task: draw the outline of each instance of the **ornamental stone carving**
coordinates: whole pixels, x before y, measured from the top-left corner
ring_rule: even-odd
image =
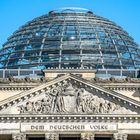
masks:
[[[127,136],[129,136],[127,134],[115,133],[114,135],[114,139],[117,140],[127,140]]]
[[[64,83],[59,83],[58,86],[54,87],[51,89],[46,93],[45,92],[45,97],[41,99],[33,101],[29,101],[27,102],[23,105],[18,106],[19,110],[22,115],[23,113],[30,114],[74,114],[72,113],[79,114],[111,114],[115,113],[120,114],[131,113],[133,112],[117,104],[106,99],[101,98],[99,97],[95,94],[90,93],[83,88],[77,88],[76,86],[72,86],[72,84],[71,83],[63,82]]]
[[[12,136],[12,140],[26,140],[26,134],[13,134]]]
[[[59,140],[59,135],[56,133],[45,133],[45,140]]]
[[[94,134],[90,133],[81,133],[81,140],[94,140]]]

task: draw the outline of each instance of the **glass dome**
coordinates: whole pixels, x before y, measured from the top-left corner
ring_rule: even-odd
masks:
[[[21,27],[15,32],[13,34],[3,46],[3,47],[0,51],[0,60],[1,68],[16,69],[20,68],[24,69],[28,68],[37,68],[41,69],[54,68],[63,69],[67,68],[82,69],[86,68],[95,69],[136,69],[140,68],[140,50],[138,46],[130,36],[121,27],[117,25],[113,22],[105,18],[96,15],[91,11],[87,9],[69,7],[71,8],[63,8],[51,11],[47,14],[37,18],[27,23]]]

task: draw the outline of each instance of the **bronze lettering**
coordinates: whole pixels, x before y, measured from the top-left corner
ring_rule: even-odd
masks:
[[[104,130],[108,129],[108,126],[106,125],[90,125],[91,130],[92,129],[99,130],[104,129]]]
[[[57,130],[62,130],[60,129],[65,130],[82,130],[80,129],[84,130],[85,128],[85,126],[83,125],[53,125],[55,126],[51,125],[50,126],[50,130],[54,130],[52,129]]]
[[[44,126],[42,125],[31,125],[31,130],[44,130]]]

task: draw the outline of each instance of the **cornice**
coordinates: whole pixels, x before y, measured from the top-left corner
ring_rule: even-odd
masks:
[[[0,91],[24,91],[29,90],[34,87],[20,87],[16,86],[18,87],[0,87]]]
[[[97,83],[99,85],[110,90],[114,90],[125,91],[137,91],[135,90],[140,91],[140,84],[139,84],[135,83],[137,84],[131,83],[117,83],[113,84],[115,83],[110,84],[106,83],[107,84]]]
[[[140,85],[140,78],[128,78],[130,77],[124,78],[119,77],[121,78],[110,77],[112,78],[100,78],[96,77],[91,80],[93,83],[97,83],[110,84],[123,84],[121,83],[126,84],[135,84],[133,83],[138,84]]]
[[[14,89],[14,91],[18,90],[23,91],[28,90],[35,87],[40,85],[42,83],[21,83],[23,84],[19,83],[12,83],[8,84],[1,84],[0,87],[0,91],[13,91]]]
[[[123,82],[123,85],[132,85],[130,86],[136,85],[140,85],[140,78],[113,78],[115,77],[107,78],[100,78],[96,77],[90,80],[92,83],[96,83],[106,85],[121,85]],[[0,78],[0,84],[3,85],[13,85],[11,86],[18,85],[28,85],[33,84],[31,85],[38,84],[48,82],[49,79],[44,77],[38,78],[31,78],[27,77],[23,78],[16,78],[10,77],[12,78]],[[60,73],[60,75],[57,76],[62,76],[61,74],[64,73],[63,75],[65,75],[69,73],[81,73],[81,70],[60,70],[56,71],[52,70],[44,70],[45,72],[54,73]],[[96,72],[95,70],[84,70],[83,73],[91,73]]]
[[[108,115],[104,114],[100,115],[31,115],[27,114],[23,115],[17,115],[19,114],[15,115],[16,114],[12,115],[11,115],[3,114],[4,115],[0,115],[0,122],[6,122],[4,123],[9,122],[121,122],[121,123],[125,122],[130,123],[128,122],[133,122],[133,123],[135,122],[140,123],[140,115],[114,115],[112,114]]]
[[[124,84],[126,85],[122,84],[109,84],[95,83],[98,85],[110,90],[120,90],[118,91],[122,90],[133,91],[140,90],[140,85],[130,84]],[[15,90],[20,91],[24,91],[29,90],[35,87],[40,85],[42,83],[34,84],[29,83],[31,84],[27,84],[19,85],[21,84],[6,85],[0,85],[0,91],[17,91]]]
[[[68,73],[96,73],[97,71],[98,70],[88,69],[76,69],[70,68],[72,69],[49,69],[43,70],[44,73],[48,73],[46,72],[53,73],[65,73],[63,74]]]
[[[110,86],[112,87],[108,86],[102,86],[110,90],[124,91],[137,91],[135,90],[140,91],[140,86],[136,87],[130,86],[126,87],[122,86],[118,87],[120,86]]]

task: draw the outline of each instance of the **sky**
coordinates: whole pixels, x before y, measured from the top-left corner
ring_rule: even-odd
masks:
[[[0,49],[2,46],[2,44],[4,44],[9,36],[11,36],[13,32],[17,30],[20,26],[24,25],[26,22],[30,21],[36,17],[46,14],[49,11],[59,8],[66,7],[79,7],[86,8],[92,10],[94,14],[105,17],[115,22],[119,25],[133,37],[136,43],[140,44],[140,0],[0,0]]]

